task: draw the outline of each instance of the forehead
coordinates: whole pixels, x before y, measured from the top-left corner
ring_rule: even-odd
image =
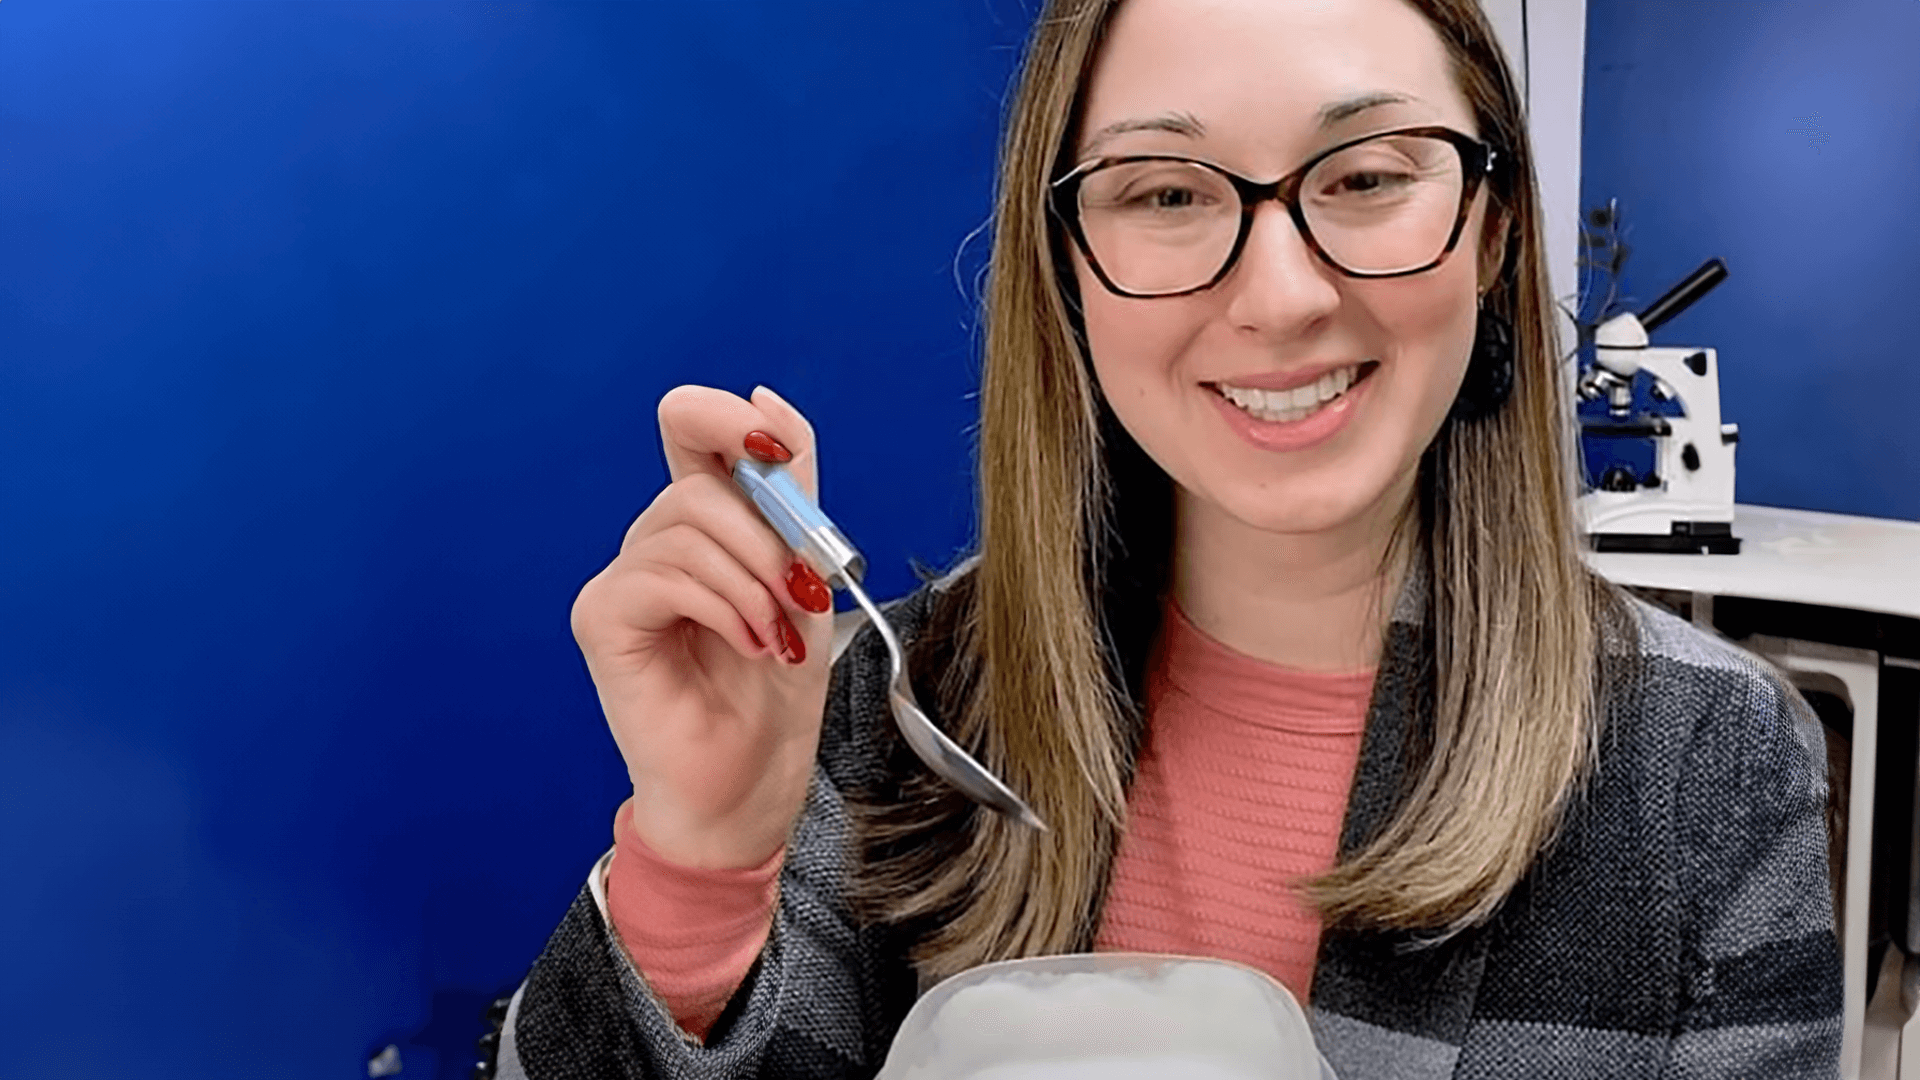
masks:
[[[1475,134],[1471,111],[1450,75],[1445,47],[1425,17],[1403,0],[1124,0],[1114,17],[1092,73],[1080,126],[1082,150],[1105,127],[1172,115],[1197,121],[1198,138],[1216,149],[1291,156],[1338,135],[1414,123],[1444,123]],[[1323,110],[1336,103],[1377,93],[1411,99],[1366,110],[1322,131]],[[1121,136],[1134,142],[1155,141],[1161,146],[1192,143],[1195,137],[1155,131]]]

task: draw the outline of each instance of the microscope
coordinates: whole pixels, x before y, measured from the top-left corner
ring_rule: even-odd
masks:
[[[1717,358],[1715,349],[1651,347],[1649,334],[1687,309],[1728,276],[1724,263],[1717,258],[1709,260],[1642,312],[1621,314],[1603,323],[1595,330],[1595,359],[1576,383],[1581,402],[1607,401],[1605,416],[1582,410],[1581,431],[1585,449],[1609,461],[1595,480],[1595,489],[1581,496],[1579,508],[1591,546],[1597,551],[1738,554],[1741,540],[1732,535],[1737,425],[1721,422]],[[1655,445],[1651,470],[1628,462],[1627,440],[1650,440]]]

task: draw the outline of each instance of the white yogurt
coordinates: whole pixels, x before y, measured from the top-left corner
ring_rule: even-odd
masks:
[[[881,1080],[1317,1080],[1319,1061],[1303,1016],[1284,989],[1259,972],[1223,963],[1172,958],[1126,958],[1111,955],[1024,961],[978,969],[936,989],[915,1006],[893,1047]]]
[[[1213,1059],[1187,1056],[1156,1056],[1147,1058],[1135,1057],[1097,1057],[1045,1062],[1023,1062],[993,1066],[973,1073],[965,1080],[1264,1080],[1258,1074],[1235,1068]]]

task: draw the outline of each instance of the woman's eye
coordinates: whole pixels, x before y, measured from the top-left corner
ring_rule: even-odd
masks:
[[[1090,212],[1122,214],[1144,220],[1151,219],[1162,225],[1185,220],[1196,215],[1205,216],[1234,203],[1233,189],[1195,165],[1175,162],[1128,162],[1092,173],[1081,191],[1081,206]]]
[[[1200,194],[1189,187],[1163,186],[1136,193],[1126,200],[1128,204],[1140,208],[1158,210],[1178,210],[1192,208],[1202,201]]]
[[[1409,174],[1380,171],[1357,171],[1337,177],[1329,193],[1336,195],[1370,195],[1393,189],[1404,187],[1414,182],[1415,178]]]

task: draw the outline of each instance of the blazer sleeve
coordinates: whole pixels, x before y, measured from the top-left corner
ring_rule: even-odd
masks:
[[[1730,687],[1702,716],[1681,765],[1675,823],[1680,857],[1677,863],[1684,927],[1678,1020],[1663,1076],[1675,1080],[1839,1077],[1843,977],[1827,865],[1825,750],[1818,723],[1797,692],[1759,662],[1742,654],[1742,676],[1721,685]]]
[[[847,901],[851,830],[842,785],[871,771],[872,725],[883,722],[888,669],[878,636],[868,631],[857,636],[836,661],[823,722],[821,755],[801,818],[788,842],[771,933],[750,973],[703,1043],[682,1031],[627,958],[590,886],[579,893],[518,991],[500,1045],[497,1076],[543,1080],[636,1080],[644,1078],[851,1080],[873,1076],[917,991],[913,969],[883,930],[858,924]]]

